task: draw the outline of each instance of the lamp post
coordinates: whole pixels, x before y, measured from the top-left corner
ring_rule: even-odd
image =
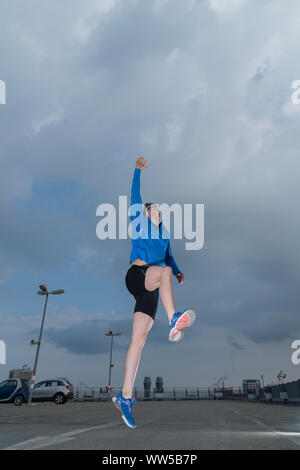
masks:
[[[41,285],[39,286],[40,290],[37,293],[42,296],[46,296],[45,300],[43,313],[41,325],[40,329],[39,340],[37,341],[31,340],[30,343],[32,345],[37,345],[37,349],[35,359],[34,366],[32,374],[31,381],[28,398],[28,404],[31,404],[32,400],[32,391],[34,387],[37,367],[40,348],[43,329],[48,299],[48,296],[51,294],[55,295],[59,295],[64,293],[64,290],[60,289],[61,290],[56,290],[49,292],[48,291],[45,285]]]
[[[108,333],[104,334],[107,336],[111,336],[111,346],[110,357],[109,374],[108,388],[108,392],[110,392],[111,378],[111,372],[112,368],[114,365],[112,363],[112,355],[113,341],[113,337],[115,336],[119,336],[122,334],[120,333],[113,333],[113,332],[109,330]]]

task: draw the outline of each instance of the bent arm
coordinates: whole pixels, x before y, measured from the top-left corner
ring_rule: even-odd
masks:
[[[179,273],[181,272],[176,263],[172,254],[170,242],[169,240],[166,254],[165,261],[166,265],[171,267],[174,275],[175,276]]]

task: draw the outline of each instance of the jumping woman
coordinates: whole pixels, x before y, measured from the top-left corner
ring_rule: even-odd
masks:
[[[126,356],[125,375],[122,389],[120,393],[112,398],[115,405],[121,412],[124,421],[130,428],[135,428],[136,424],[132,416],[132,408],[136,400],[131,396],[143,347],[146,341],[147,335],[152,327],[155,317],[160,296],[168,318],[169,326],[169,341],[174,342],[180,341],[184,334],[184,328],[191,326],[195,319],[195,312],[190,307],[182,312],[176,312],[174,304],[174,297],[172,283],[172,274],[176,277],[180,285],[184,282],[184,276],[178,267],[172,255],[168,233],[163,225],[158,207],[151,203],[147,203],[143,206],[140,193],[140,178],[141,170],[147,168],[147,161],[139,157],[136,162],[131,191],[131,197],[130,218],[132,222],[138,217],[140,229],[137,236],[132,237],[132,248],[130,258],[130,267],[127,272],[125,280],[128,291],[134,296],[136,302],[134,310],[131,342]],[[139,209],[134,211],[133,205]]]

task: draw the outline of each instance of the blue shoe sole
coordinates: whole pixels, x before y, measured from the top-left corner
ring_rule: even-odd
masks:
[[[133,426],[133,425],[129,423],[124,415],[120,406],[118,400],[116,396],[115,395],[112,399],[113,403],[118,410],[122,413],[122,418],[126,425],[131,428],[133,429],[136,428],[136,425]]]

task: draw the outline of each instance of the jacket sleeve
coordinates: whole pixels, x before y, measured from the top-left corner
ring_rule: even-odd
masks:
[[[140,192],[140,178],[141,170],[136,168],[134,172],[132,183],[131,192],[131,200],[130,215],[130,219],[133,220],[139,215],[139,211],[142,215],[143,211],[143,206],[141,197]],[[133,208],[132,207],[133,205],[139,205]]]
[[[175,276],[179,273],[181,272],[176,263],[172,254],[170,243],[170,241],[168,241],[168,245],[166,253],[165,261],[166,265],[171,267],[174,275]]]

